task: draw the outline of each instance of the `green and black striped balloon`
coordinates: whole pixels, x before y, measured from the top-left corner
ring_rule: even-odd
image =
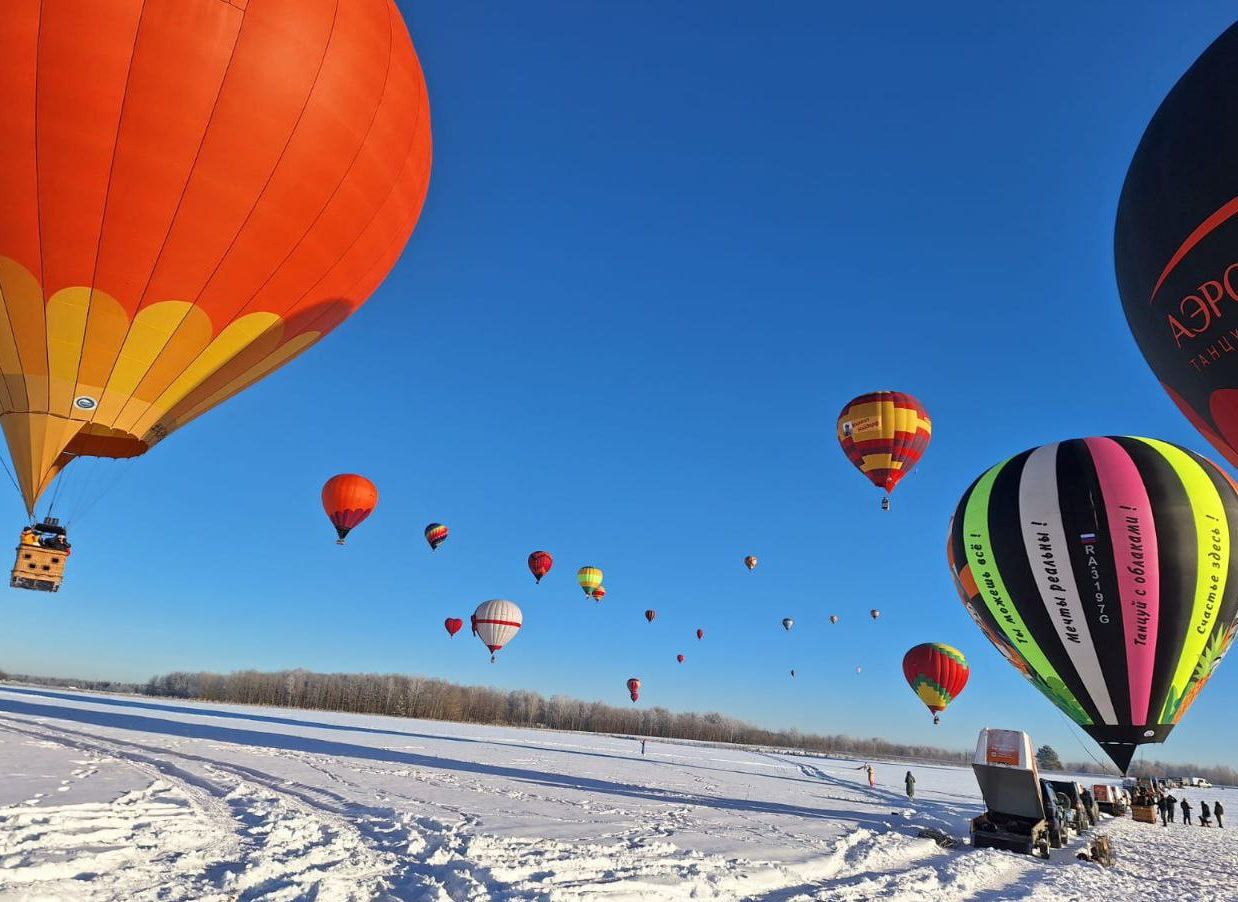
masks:
[[[1215,670],[1233,640],[1238,609],[1238,492],[1233,481],[1210,461],[1179,446],[1149,438],[1097,437],[1062,442],[1031,449],[987,470],[966,491],[952,518],[947,554],[958,591],[973,619],[999,651],[1035,686],[1103,746],[1107,754],[1125,771],[1138,744],[1164,741]]]

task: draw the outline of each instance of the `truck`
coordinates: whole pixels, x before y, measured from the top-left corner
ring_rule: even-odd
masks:
[[[1022,731],[986,728],[980,731],[972,764],[987,810],[969,822],[972,847],[1005,849],[1025,854],[1039,854],[1048,859],[1051,839],[1045,812],[1043,792],[1030,737]]]
[[[1212,788],[1212,784],[1203,777],[1187,777],[1184,782],[1187,786],[1199,788]]]

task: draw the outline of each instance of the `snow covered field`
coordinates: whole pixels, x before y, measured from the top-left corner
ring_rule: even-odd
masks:
[[[914,812],[903,795],[903,765],[877,763],[878,787],[870,791],[855,762],[651,742],[644,758],[633,740],[284,709],[233,707],[0,686],[0,900],[472,900],[853,900],[1190,900],[1238,900],[1238,841],[1233,832],[1176,825],[1166,829],[1110,818],[1102,826],[1116,846],[1120,861],[1112,870],[1074,860],[1075,848],[1055,852],[1052,862],[988,850],[944,850],[914,834],[925,825],[966,837],[966,820],[981,809],[970,769],[918,766]],[[1238,819],[1238,791],[1207,790],[1202,799],[1221,799]]]

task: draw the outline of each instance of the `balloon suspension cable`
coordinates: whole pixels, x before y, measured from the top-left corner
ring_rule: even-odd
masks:
[[[77,511],[72,514],[70,520],[66,521],[66,527],[82,518],[96,505],[117,486],[130,471],[135,458],[116,459],[112,467],[113,473],[105,482],[98,492]]]
[[[1087,755],[1101,768],[1103,773],[1107,776],[1111,776],[1109,765],[1097,758],[1082,740],[1078,732],[1076,725],[1070,720],[1058,709],[1059,715],[1067,725],[1071,734],[1075,739]]]
[[[0,462],[19,496],[22,494],[20,487],[3,455],[0,455]],[[30,522],[34,522],[33,514],[29,516]]]
[[[55,511],[55,507],[67,481],[68,468],[67,464],[59,472],[55,479],[55,483],[49,503],[46,516],[49,518],[53,516]]]

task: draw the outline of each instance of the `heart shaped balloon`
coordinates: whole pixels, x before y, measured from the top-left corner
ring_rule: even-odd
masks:
[[[450,636],[454,636],[463,626],[463,621],[459,618],[447,618],[444,622],[445,629],[446,629]]]

